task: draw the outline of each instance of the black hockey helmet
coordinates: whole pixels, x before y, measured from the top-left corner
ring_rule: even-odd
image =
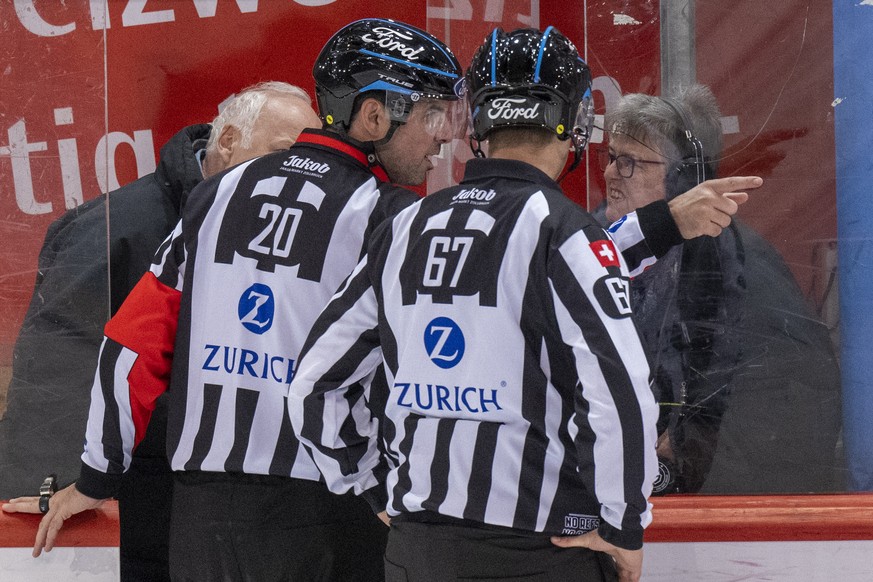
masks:
[[[552,130],[562,139],[572,138],[578,152],[587,145],[593,124],[593,104],[591,96],[591,76],[588,66],[580,57],[574,45],[554,27],[550,26],[544,31],[533,29],[520,29],[507,33],[497,27],[477,51],[467,72],[467,82],[472,113],[472,138],[477,141],[483,141],[492,129],[505,126],[540,127]]]
[[[421,99],[436,99],[456,101],[464,94],[465,80],[459,63],[446,45],[432,35],[413,26],[387,19],[370,18],[351,23],[334,34],[324,47],[316,60],[313,72],[320,114],[326,125],[345,133],[350,125],[355,98],[362,93],[382,91],[392,121],[404,123],[413,105]]]

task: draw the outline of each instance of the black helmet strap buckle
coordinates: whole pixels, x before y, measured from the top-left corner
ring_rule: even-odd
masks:
[[[580,166],[587,142],[587,137],[582,134],[575,131],[570,132],[570,137],[573,143],[573,149],[574,157],[573,161],[570,165],[558,178],[556,181],[559,185],[564,178]]]
[[[477,158],[484,158],[486,157],[481,147],[481,142],[475,138],[474,138],[472,134],[469,137],[469,145],[473,154]]]
[[[388,143],[393,137],[396,131],[405,121],[394,120],[392,119],[388,130],[385,136],[379,139],[372,142],[376,148],[383,146]]]

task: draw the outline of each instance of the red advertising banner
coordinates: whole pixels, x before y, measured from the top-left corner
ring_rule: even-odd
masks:
[[[70,0],[62,3],[39,0],[1,0],[0,13],[0,242],[0,369],[9,365],[12,347],[34,283],[37,255],[48,225],[69,208],[154,170],[158,148],[181,127],[213,118],[221,101],[247,84],[274,79],[292,82],[312,93],[311,65],[325,40],[342,25],[360,17],[392,17],[427,29],[446,40],[463,64],[493,27],[556,26],[576,43],[591,68],[598,128],[603,114],[623,93],[661,93],[661,6],[657,0],[591,0],[570,3],[558,0],[418,0],[414,2],[327,0]],[[768,180],[740,215],[779,249],[801,286],[818,305],[826,301],[834,267],[835,211],[831,7],[829,3],[771,3],[700,0],[694,3],[696,14],[696,80],[711,86],[720,103],[726,135],[721,174],[762,174]],[[603,200],[603,182],[595,151],[603,145],[603,131],[596,130],[583,167],[569,176],[563,184],[571,198],[592,209]],[[429,191],[456,181],[470,148],[458,140],[432,172]]]
[[[9,365],[12,346],[33,288],[37,255],[48,225],[65,211],[156,169],[156,151],[182,126],[210,121],[217,113],[217,105],[233,92],[258,81],[281,80],[299,85],[313,95],[312,65],[323,43],[344,23],[376,14],[425,27],[425,2],[358,2],[347,0],[74,0],[61,3],[38,0],[3,0],[0,4],[0,25],[3,39],[0,60],[0,241],[0,367]]]
[[[341,24],[372,15],[394,18],[423,27],[445,39],[463,63],[495,25],[508,29],[553,24],[575,41],[593,69],[596,108],[599,114],[625,90],[658,92],[658,2],[628,3],[605,1],[571,4],[549,0],[435,0],[407,3],[365,3],[348,0],[145,0],[82,0],[60,3],[32,0],[8,0],[0,3],[3,34],[0,104],[0,225],[2,280],[0,284],[0,366],[9,365],[11,348],[32,290],[39,248],[48,225],[65,211],[154,170],[157,150],[182,126],[210,120],[217,112],[217,105],[236,90],[259,81],[275,79],[295,83],[312,93],[311,65],[324,42]],[[587,167],[572,174],[564,183],[569,194],[580,203],[594,205],[603,197],[596,157],[590,154]],[[453,171],[438,163],[429,181],[430,191],[457,180],[463,161],[471,156],[467,144],[455,143]],[[602,141],[602,132],[596,131],[593,146]]]

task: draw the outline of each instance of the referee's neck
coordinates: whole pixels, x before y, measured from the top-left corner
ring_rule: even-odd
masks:
[[[570,140],[562,141],[556,138],[544,146],[534,146],[526,144],[521,144],[492,148],[489,153],[489,157],[495,159],[503,159],[520,161],[530,164],[543,172],[554,180],[558,177],[566,164]]]

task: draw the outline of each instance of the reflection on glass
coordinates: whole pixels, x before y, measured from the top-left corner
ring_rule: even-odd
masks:
[[[669,474],[659,484],[665,492],[741,493],[831,491],[841,486],[837,446],[840,428],[839,370],[827,328],[813,313],[777,250],[740,220],[736,220],[718,237],[698,237],[670,250],[659,262],[631,282],[634,315],[650,360],[654,380],[653,389],[663,409],[659,424],[659,457]],[[671,100],[639,94],[626,95],[606,116],[605,128],[609,135],[609,155],[604,173],[606,184],[605,218],[610,221],[657,199],[671,199],[717,173],[721,151],[721,114],[710,90],[699,85],[682,90]],[[658,160],[663,164],[637,164],[634,172],[622,171],[617,161],[628,159]]]
[[[867,120],[864,101],[844,79],[862,78],[857,47],[845,45],[854,33],[866,43],[864,28],[857,28],[856,3],[696,1],[691,33],[679,50],[695,58],[686,71],[709,84],[719,97],[726,143],[720,175],[763,174],[769,181],[740,212],[751,228],[740,221],[714,244],[690,243],[666,257],[656,269],[635,283],[643,317],[651,318],[664,381],[680,377],[679,385],[659,390],[666,409],[680,411],[664,417],[674,450],[704,459],[683,488],[705,492],[838,490],[844,486],[839,431],[840,392],[835,360],[820,323],[820,314],[838,335],[837,325],[854,330],[845,368],[857,378],[857,400],[865,399],[870,334],[861,301],[868,276],[861,267],[853,285],[846,276],[841,281],[856,310],[840,322],[835,289],[837,234],[834,159],[844,168],[840,188],[852,187],[857,209],[840,192],[844,224],[861,231],[838,242],[842,257],[863,263],[864,227],[858,220],[869,199],[869,181],[859,172],[870,155],[857,119]],[[6,39],[0,119],[0,228],[2,276],[0,311],[0,418],[17,336],[39,331],[29,319],[21,326],[33,286],[37,256],[52,221],[84,198],[153,170],[143,162],[180,127],[211,117],[188,94],[223,96],[244,82],[229,68],[225,78],[215,77],[216,64],[233,58],[238,46],[216,51],[225,28],[247,29],[246,65],[251,78],[291,77],[305,83],[311,67],[302,56],[292,70],[283,60],[269,59],[275,43],[259,43],[257,32],[267,25],[276,39],[296,28],[281,25],[291,20],[331,30],[338,21],[311,18],[306,10],[278,18],[266,9],[244,15],[232,8],[207,19],[176,8],[174,21],[125,26],[123,3],[108,3],[116,42],[104,53],[103,26],[82,2],[40,6],[24,27],[25,11],[8,11],[2,16]],[[538,0],[474,3],[431,0],[422,18],[431,31],[446,39],[463,63],[493,26],[555,25],[574,40],[593,70],[597,114],[610,113],[623,92],[670,93],[660,84],[663,54],[672,49],[661,36],[661,3],[653,0],[565,2]],[[36,444],[17,450],[20,459],[37,460],[54,448],[77,469],[89,377],[77,391],[59,384],[34,391],[31,405],[44,422],[15,425]],[[57,358],[57,378],[87,376],[94,365],[60,344],[80,336],[99,342],[98,322],[88,330],[31,340]],[[576,171],[563,184],[573,200],[598,202],[606,195],[594,158],[586,172]],[[470,147],[459,139],[430,176],[431,191],[457,181]],[[34,491],[44,475],[22,475],[25,491],[12,478],[18,462],[0,454],[0,496]],[[109,312],[106,290],[86,293],[65,307]],[[683,344],[702,347],[684,354],[695,373],[670,368],[668,356]],[[663,286],[690,299],[681,309],[676,298],[649,300],[643,291]],[[834,146],[834,126],[842,114],[843,141]],[[808,308],[803,294],[825,307],[819,313]],[[721,282],[723,298],[704,299]],[[869,458],[860,458],[861,474],[870,474]],[[863,446],[867,433],[849,431]],[[106,55],[112,84],[103,78]],[[860,411],[856,426],[870,425]],[[289,36],[287,46],[306,50]],[[605,148],[597,129],[593,144]],[[190,47],[189,38],[202,38],[197,47]],[[741,272],[743,285],[728,276]],[[108,143],[110,156],[97,155]],[[106,83],[112,108],[104,101]],[[857,139],[857,152],[845,146]]]

